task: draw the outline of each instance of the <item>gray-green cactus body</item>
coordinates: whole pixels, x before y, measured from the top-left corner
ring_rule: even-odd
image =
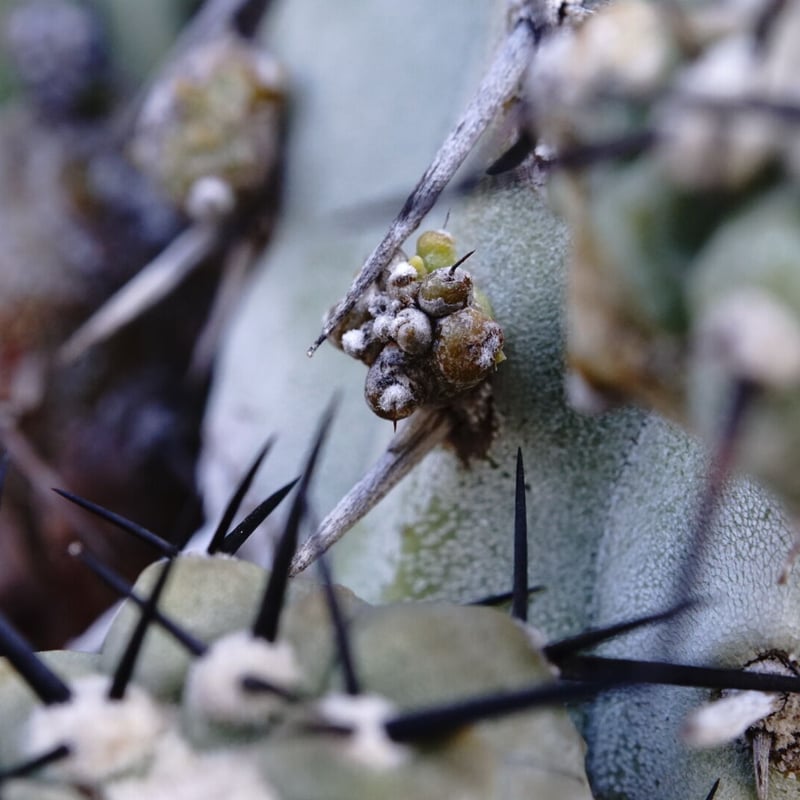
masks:
[[[796,621],[800,610],[800,589],[796,577],[781,587],[776,580],[792,535],[772,500],[750,482],[738,481],[730,483],[703,552],[692,553],[697,575],[696,593],[706,601],[667,627],[634,633],[604,651],[619,657],[658,657],[685,664],[703,664],[739,668],[772,651],[794,653],[800,643]],[[696,443],[670,424],[654,419],[643,429],[633,458],[620,477],[613,497],[599,554],[595,604],[598,615],[607,620],[622,617],[632,608],[661,608],[675,601],[677,578],[690,551],[697,499],[709,464]],[[684,740],[685,719],[691,710],[717,696],[710,691],[672,687],[648,688],[608,695],[593,704],[587,730],[590,772],[599,797],[704,797],[716,778],[721,778],[720,796],[732,800],[755,799],[752,752],[743,739],[708,750],[691,749]],[[769,798],[796,797],[796,778],[771,770]]]
[[[201,719],[209,699],[187,689],[205,653],[191,663],[178,701],[162,689],[157,699],[133,684],[121,700],[101,700],[115,664],[108,662],[110,646],[101,658],[58,652],[46,660],[70,684],[71,699],[39,709],[11,672],[0,680],[0,702],[6,710],[8,741],[3,744],[2,763],[12,765],[65,742],[73,752],[29,779],[10,782],[9,796],[69,798],[80,787],[90,787],[115,800],[145,796],[248,800],[344,800],[351,797],[494,798],[531,797],[588,800],[591,796],[583,766],[585,746],[563,710],[520,711],[511,717],[463,726],[450,733],[397,744],[383,731],[383,722],[405,712],[552,682],[552,673],[526,630],[499,611],[481,608],[422,604],[368,609],[346,590],[335,590],[346,616],[364,694],[354,697],[341,694],[341,678],[335,666],[329,612],[317,588],[302,580],[287,601],[279,641],[293,646],[300,671],[317,677],[316,684],[299,686],[299,701],[281,702],[269,719],[255,720],[249,711],[259,700],[242,692],[242,715],[216,727]],[[214,580],[209,589],[232,577],[231,560],[184,558],[163,610],[196,607],[198,581]],[[320,724],[356,724],[353,735],[318,728]],[[164,660],[164,646],[145,648],[141,660]],[[131,610],[125,607],[109,638],[116,642]],[[98,693],[93,715],[79,709],[87,693]],[[363,701],[378,709],[351,717],[349,707]],[[207,635],[222,617],[204,622]],[[153,570],[139,582],[143,591]],[[34,719],[47,723],[37,733]],[[235,603],[216,592],[218,602]],[[255,665],[240,665],[243,676]],[[221,689],[207,683],[209,693]]]
[[[255,564],[228,556],[189,554],[179,557],[160,605],[163,612],[181,623],[184,629],[205,644],[209,644],[232,632],[246,630],[252,626],[258,613],[260,597],[269,574]],[[327,631],[327,611],[318,587],[308,579],[300,578],[291,584],[290,596],[292,600],[284,614],[282,628],[304,662],[308,665],[302,687],[305,691],[317,691],[324,681],[331,664],[333,642]],[[137,668],[136,681],[157,696],[173,700],[180,696],[192,657],[176,640],[162,629],[155,629],[150,632]],[[126,604],[120,610],[106,637],[100,656],[100,665],[109,672],[120,658],[140,614],[133,604]],[[144,597],[151,591],[161,566],[155,565],[144,570],[134,588]],[[340,603],[353,614],[364,605],[350,591],[340,589]]]
[[[38,702],[35,696],[15,672],[7,661],[0,659],[0,706],[3,722],[0,732],[0,758],[4,764],[13,763],[18,759],[20,731],[25,721]],[[67,681],[89,674],[97,670],[97,655],[65,651],[52,651],[41,655],[45,663]]]
[[[531,644],[531,636],[510,617],[485,609],[466,608],[447,604],[424,603],[374,608],[354,630],[354,640],[364,684],[411,709],[494,690],[505,691],[552,679],[553,671]],[[474,733],[494,760],[487,796],[500,798],[547,797],[589,797],[583,774],[584,746],[571,734],[572,725],[562,712],[540,714],[526,714],[475,727]],[[415,655],[420,652],[436,653],[436,660],[421,660]]]
[[[432,740],[416,751],[408,751],[396,772],[367,771],[342,762],[335,752],[340,745],[308,741],[296,745],[288,740],[265,748],[266,763],[284,775],[298,771],[304,759],[314,756],[331,769],[332,790],[308,774],[287,797],[318,798],[361,796],[394,796],[488,798],[590,798],[583,770],[584,747],[564,713],[547,711],[543,714],[521,714],[472,727],[447,740]],[[353,648],[365,689],[389,699],[398,710],[412,710],[493,691],[510,690],[553,679],[548,666],[532,646],[526,632],[509,618],[494,611],[441,604],[410,604],[375,608],[364,613],[352,624]]]
[[[741,183],[724,189],[732,203],[699,208],[716,194],[712,187],[670,187],[667,166],[630,157],[628,163],[594,169],[571,207],[573,236],[534,186],[482,192],[453,207],[448,227],[464,251],[476,248],[476,281],[486,290],[505,335],[506,361],[492,380],[499,427],[486,459],[465,467],[453,453],[437,450],[337,548],[338,577],[371,600],[383,597],[467,599],[509,587],[513,455],[521,445],[528,464],[531,580],[546,583],[547,591],[533,600],[532,618],[551,635],[663,608],[673,603],[704,465],[697,443],[631,409],[588,420],[568,408],[564,395],[566,293],[581,290],[585,302],[570,309],[570,335],[580,326],[589,351],[585,363],[598,368],[597,388],[635,397],[685,419],[689,416],[685,375],[691,314],[699,300],[690,295],[689,264],[751,197]],[[308,225],[308,211],[322,212],[411,185],[425,163],[455,113],[434,102],[416,136],[400,141],[405,102],[428,108],[419,96],[434,84],[417,80],[412,70],[391,71],[380,52],[362,53],[380,91],[367,101],[342,72],[328,69],[324,47],[312,52],[304,29],[309,11],[287,6],[277,18],[289,70],[296,52],[317,83],[305,97],[289,169],[290,199],[286,225],[230,337],[209,423],[206,475],[213,506],[225,460],[243,460],[260,434],[242,420],[262,417],[261,427],[288,428],[298,411],[287,395],[322,400],[318,387],[347,380],[346,446],[331,445],[343,463],[320,494],[327,508],[345,492],[373,449],[375,425],[359,396],[364,374],[338,354],[321,351],[309,365],[301,355],[319,329],[311,309],[326,310],[383,230],[365,223],[359,238]],[[793,585],[778,590],[774,583],[790,537],[773,502],[748,483],[727,496],[711,547],[703,556],[700,590],[711,599],[688,618],[706,638],[685,626],[662,642],[644,634],[623,640],[616,654],[741,666],[771,648],[789,651],[795,647]],[[704,797],[717,776],[736,799],[756,796],[743,745],[733,745],[708,753],[691,753],[679,743],[679,717],[710,695],[683,689],[654,689],[640,696],[620,691],[586,712],[592,765],[600,797]],[[456,20],[445,11],[406,6],[405,24],[416,15],[425,25],[406,44],[416,48],[427,35],[449,47],[436,46],[420,63],[434,65],[463,93],[485,52],[486,9],[460,9]],[[328,18],[328,45],[334,49],[362,33],[369,48],[382,38],[370,11],[350,15],[346,31]],[[395,104],[384,125],[353,127],[338,108],[379,107],[386,92]],[[680,57],[671,41],[656,64],[648,66],[644,92],[674,74]],[[285,378],[253,388],[252,376],[263,363],[264,342],[271,343],[271,373]],[[566,279],[564,265],[570,237],[575,245],[572,258],[587,260]],[[621,60],[623,71],[651,54],[645,49]],[[320,130],[327,134],[325,163],[316,156]],[[462,48],[456,76],[446,52]],[[259,410],[245,408],[242,399],[258,392]],[[619,116],[606,117],[600,130],[611,135]],[[622,115],[626,125],[642,121],[641,111]],[[359,160],[343,142],[361,142]],[[310,263],[322,265],[311,280],[306,271]],[[647,34],[663,40],[658,23]],[[684,232],[685,220],[701,225]]]
[[[737,382],[757,386],[755,397],[747,408],[735,443],[738,466],[765,482],[793,514],[798,500],[793,462],[798,397],[795,341],[798,319],[795,284],[798,260],[796,179],[784,156],[785,139],[774,133],[775,119],[726,118],[724,131],[720,119],[678,99],[649,118],[657,133],[656,145],[620,163],[602,163],[568,179],[561,196],[575,241],[570,260],[568,362],[595,388],[613,398],[628,397],[656,408],[717,443]],[[673,662],[741,668],[773,652],[785,655],[796,652],[797,584],[776,585],[792,536],[774,500],[749,482],[732,482],[706,536],[697,537],[697,503],[710,467],[698,444],[660,420],[652,418],[642,430],[612,493],[598,557],[593,610],[602,619],[624,616],[632,608],[664,607],[692,593],[707,598],[707,603],[661,633],[639,633],[608,649],[619,657],[665,658]],[[712,694],[684,689],[658,689],[611,695],[594,704],[589,712],[590,773],[600,796],[638,798],[653,793],[670,797],[704,796],[717,777],[722,797],[755,798],[753,755],[742,737],[704,752],[689,748],[686,715]],[[765,34],[763,63],[744,47],[753,22],[742,17],[736,38],[716,37],[695,60],[671,76],[671,91],[721,98],[722,103],[755,93],[780,94],[780,71],[764,65],[776,60],[786,28],[795,24],[797,5],[789,3],[779,23]],[[770,796],[795,796],[796,778],[775,768],[776,756],[770,768]],[[728,85],[711,77],[723,62],[729,64]],[[792,737],[798,728],[795,720],[786,723]],[[591,141],[591,126],[580,131]]]
[[[257,613],[259,595],[266,577],[263,569],[249,562],[224,556],[198,555],[182,556],[175,566],[160,607],[168,615],[180,621],[187,631],[207,644],[229,631],[248,628]],[[172,698],[179,696],[190,661],[190,655],[176,641],[162,630],[155,629],[150,632],[137,668],[136,681],[157,696]],[[120,610],[105,640],[100,657],[102,669],[110,671],[120,658],[140,614],[133,604],[126,604]],[[135,588],[146,596],[153,589],[160,567],[150,566],[139,576]]]

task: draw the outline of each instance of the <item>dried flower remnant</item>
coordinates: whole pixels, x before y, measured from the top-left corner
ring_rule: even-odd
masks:
[[[335,345],[369,366],[365,387],[366,402],[377,415],[395,422],[409,416],[420,407],[442,407],[480,384],[503,359],[503,330],[493,319],[481,295],[474,292],[472,276],[461,265],[472,253],[457,261],[454,238],[446,231],[428,231],[419,237],[416,254],[410,259],[399,253],[373,287],[363,295],[330,337]]]

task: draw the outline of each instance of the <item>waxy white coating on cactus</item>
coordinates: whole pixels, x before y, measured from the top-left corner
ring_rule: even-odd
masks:
[[[394,322],[394,316],[389,313],[380,313],[375,318],[373,322],[373,334],[376,339],[380,341],[390,341]]]
[[[242,688],[242,679],[246,677],[261,679],[282,689],[292,691],[300,684],[302,676],[291,645],[284,641],[272,643],[256,637],[247,630],[230,634],[215,641],[204,655],[193,662],[187,677],[184,698],[188,708],[214,722],[245,725],[264,724],[286,703],[283,698],[268,692],[254,694]]]
[[[178,735],[172,732],[161,739],[154,763],[145,776],[118,781],[105,788],[107,800],[222,800],[278,800],[275,792],[265,784],[252,758],[245,754],[222,750],[215,752],[198,754],[189,749]]]
[[[411,390],[409,380],[403,376],[398,382],[388,387],[380,393],[377,403],[378,407],[387,415],[391,415],[397,413],[406,408],[414,401],[415,393]]]
[[[111,701],[108,697],[110,679],[100,674],[76,679],[71,686],[73,696],[68,702],[35,708],[25,726],[22,740],[25,755],[32,757],[65,744],[70,748],[69,756],[48,768],[51,774],[81,783],[94,784],[145,765],[158,747],[158,738],[168,724],[163,712],[147,693],[135,686],[128,686],[122,699]]]
[[[386,735],[385,724],[397,710],[387,698],[372,694],[354,695],[338,694],[329,694],[321,699],[317,706],[317,710],[326,722],[336,725],[352,727],[354,733],[343,739],[342,744],[349,757],[375,769],[386,769],[398,766],[410,758],[410,749],[394,742]]]
[[[351,357],[358,359],[364,354],[368,342],[366,333],[362,328],[348,330],[343,334],[341,342],[344,352]]]
[[[399,300],[412,303],[419,289],[419,273],[415,267],[407,261],[401,261],[391,267],[389,273],[387,280],[387,291],[389,295]]]
[[[432,340],[432,325],[429,317],[420,310],[412,308],[404,308],[395,316],[391,329],[391,336],[405,353],[416,354],[425,352],[430,348]]]

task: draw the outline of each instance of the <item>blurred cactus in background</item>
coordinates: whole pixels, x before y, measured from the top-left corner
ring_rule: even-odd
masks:
[[[257,227],[259,242],[269,226],[280,130],[277,115],[257,122],[271,146],[250,189],[263,191],[257,200],[250,199],[246,224],[236,212],[238,229],[197,233],[190,266],[202,264],[171,297],[117,333],[114,328],[65,350],[65,343],[107,300],[159,254],[161,266],[187,259],[174,247],[185,241],[188,221],[183,206],[169,197],[131,159],[132,141],[152,139],[150,132],[136,133],[144,66],[126,61],[138,25],[153,26],[153,35],[141,30],[141,45],[168,44],[183,23],[188,4],[139,4],[128,23],[120,4],[94,5],[66,0],[37,0],[4,8],[4,45],[18,91],[3,110],[0,126],[0,176],[3,211],[0,215],[2,310],[0,314],[0,396],[2,400],[2,442],[11,459],[1,524],[4,570],[0,586],[0,603],[39,645],[55,645],[81,630],[110,596],[92,589],[76,594],[69,613],[51,614],[52,590],[75,585],[74,566],[62,554],[65,545],[80,533],[94,539],[111,536],[65,509],[49,490],[64,486],[110,505],[176,537],[188,536],[201,520],[193,467],[200,441],[198,432],[210,374],[210,347],[216,335],[213,308],[233,249]],[[147,560],[147,552],[112,537],[115,561],[132,577]],[[166,55],[163,49],[152,54],[146,71],[158,87],[157,61]],[[218,35],[226,36],[228,19],[218,23]]]

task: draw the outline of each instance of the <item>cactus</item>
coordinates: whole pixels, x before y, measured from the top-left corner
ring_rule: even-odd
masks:
[[[486,458],[464,466],[451,451],[437,449],[335,548],[338,577],[369,599],[462,599],[503,589],[512,555],[500,532],[510,524],[510,508],[500,500],[514,451],[520,444],[529,456],[532,576],[549,588],[532,600],[532,616],[551,636],[673,603],[690,586],[708,601],[665,629],[643,630],[624,642],[606,645],[608,654],[739,669],[771,651],[795,651],[793,578],[782,589],[775,584],[793,536],[776,501],[751,482],[731,478],[723,500],[711,493],[715,522],[697,539],[699,505],[710,459],[696,440],[657,417],[629,407],[589,418],[576,413],[564,400],[565,332],[572,366],[617,367],[618,377],[571,381],[572,398],[603,404],[630,397],[667,412],[717,441],[720,398],[705,397],[682,356],[687,306],[680,272],[630,251],[608,257],[609,269],[624,270],[622,278],[600,272],[592,235],[608,248],[637,246],[665,260],[685,257],[668,249],[670,229],[652,228],[653,241],[625,241],[624,215],[638,212],[664,224],[664,213],[680,213],[658,173],[645,135],[621,137],[618,124],[634,125],[644,117],[634,104],[601,114],[588,103],[572,109],[571,134],[589,131],[619,149],[620,158],[589,160],[589,168],[561,181],[559,207],[567,210],[577,257],[588,262],[593,284],[574,268],[570,276],[570,301],[580,292],[588,299],[562,315],[567,292],[564,264],[569,232],[544,195],[544,177],[527,163],[500,191],[489,183],[452,202],[448,228],[464,250],[476,249],[472,268],[504,329],[506,361],[492,380],[499,429]],[[320,350],[311,369],[295,355],[316,334],[304,269],[309,262],[328,265],[340,285],[385,231],[366,219],[359,237],[308,227],[308,209],[321,213],[398,192],[394,171],[414,151],[395,124],[351,132],[362,163],[352,161],[337,135],[341,119],[310,97],[289,168],[298,203],[288,208],[285,235],[266,259],[264,271],[231,334],[208,426],[214,444],[207,452],[206,483],[212,508],[220,460],[213,450],[226,431],[225,461],[249,452],[247,426],[230,425],[256,360],[252,342],[270,342],[283,384],[258,387],[258,415],[290,424],[286,394],[307,400],[309,381],[347,382],[360,436],[373,424],[358,407],[362,377],[339,377],[348,366]],[[686,747],[680,729],[688,710],[715,696],[707,690],[647,689],[636,695],[611,694],[585,710],[590,771],[598,797],[704,797],[719,777],[718,797],[752,798],[756,791],[752,762],[743,743],[700,752]],[[597,57],[653,86],[671,80],[699,50],[670,40],[658,9],[621,3],[611,7],[635,52],[607,47]],[[469,20],[501,40],[502,10],[465,11],[455,20],[426,9],[408,9],[404,59],[451,69],[446,45],[413,56],[422,35],[467,53],[477,39]],[[404,89],[429,116],[441,113],[444,100],[422,102],[433,78],[420,81],[393,67],[399,57],[368,51],[360,68],[375,76],[372,106],[388,91],[403,115]],[[357,438],[339,447],[336,473],[318,495],[318,505],[331,509],[375,457],[372,436],[360,450]],[[618,325],[613,304],[671,336],[648,363],[630,327],[608,345],[601,325]],[[720,254],[708,253],[707,283],[691,287],[691,304],[702,304],[718,290],[726,262],[752,237],[743,226],[737,243],[719,238]],[[715,206],[709,225],[737,222],[736,189],[695,190]],[[311,169],[314,135],[326,130],[342,174]],[[288,51],[293,33],[302,41],[311,18],[284,10],[272,22]],[[578,51],[552,95],[566,103],[583,64],[597,64]],[[450,88],[478,85],[472,59],[463,56]],[[348,103],[345,75],[325,74],[326,97]],[[793,781],[772,768],[770,796],[792,796]],[[629,353],[661,372],[631,379],[624,360]],[[747,224],[762,231],[764,218],[780,226],[776,198]],[[386,166],[376,178],[368,160],[378,142],[386,145]],[[579,135],[565,146],[576,164],[592,155]],[[270,320],[258,310],[278,293],[286,305]],[[417,176],[444,137],[430,136]],[[783,480],[793,477],[789,459],[770,462]],[[322,84],[323,56],[303,62]],[[374,18],[348,17],[348,29],[374,25]],[[746,28],[753,22],[732,12],[723,19]],[[690,408],[686,393],[689,380],[699,390]],[[648,90],[646,84],[614,87],[619,92]],[[316,305],[324,309],[337,294],[332,291]],[[314,272],[321,296],[326,274]],[[423,127],[412,144],[424,150]],[[527,98],[528,107],[541,101],[534,90]],[[428,439],[445,438],[433,425]],[[489,47],[475,61],[485,64]],[[463,98],[449,114],[455,120]],[[635,290],[641,306],[628,301]],[[596,348],[587,359],[579,349]]]
[[[51,670],[29,654],[21,673],[43,675],[45,712],[85,700],[98,720],[114,704],[147,691],[144,716],[159,730],[156,750],[135,752],[124,765],[75,771],[58,738],[19,752],[19,731],[40,716],[11,675],[0,689],[9,710],[1,744],[8,796],[71,797],[88,790],[113,798],[153,795],[199,773],[211,798],[221,769],[241,782],[224,789],[235,797],[474,796],[588,797],[577,736],[557,710],[490,724],[465,719],[463,707],[498,706],[497,690],[526,685],[509,703],[548,703],[601,693],[578,714],[588,743],[589,778],[597,798],[795,797],[795,712],[788,696],[797,691],[796,578],[775,582],[794,537],[776,502],[754,483],[727,475],[733,458],[775,488],[790,511],[794,496],[791,424],[795,368],[794,329],[791,265],[796,253],[791,154],[757,151],[765,131],[732,125],[734,160],[708,150],[707,137],[681,129],[708,108],[676,112],[669,89],[706,68],[704,58],[734,30],[786,55],[797,4],[769,4],[756,20],[739,8],[721,17],[669,18],[653,7],[623,1],[586,18],[569,4],[515,2],[448,10],[409,0],[401,11],[389,3],[350,9],[289,3],[275,9],[266,32],[277,44],[299,91],[284,228],[232,332],[207,429],[206,500],[214,518],[232,490],[219,475],[226,460],[244,464],[257,437],[251,411],[285,433],[260,475],[273,486],[290,474],[303,419],[322,393],[312,387],[347,380],[340,431],[312,498],[306,470],[270,573],[225,555],[175,556],[143,574],[97,656],[54,655]],[[301,356],[351,269],[379,241],[344,305],[325,321],[325,336],[359,303],[359,293],[382,272],[476,138],[476,128],[461,124],[385,236],[369,222],[357,237],[334,232],[324,218],[343,203],[363,204],[410,183],[456,116],[447,99],[475,85],[488,55],[487,36],[504,44],[468,113],[513,145],[494,170],[526,154],[528,112],[558,150],[536,152],[503,188],[487,184],[454,201],[447,229],[463,249],[475,250],[474,281],[486,290],[503,333],[506,361],[491,379],[492,425],[466,428],[473,452],[436,450],[335,549],[337,576],[373,604],[399,599],[437,602],[378,607],[295,577],[282,614],[282,597],[302,509],[333,506],[385,441],[359,396],[364,379],[334,354],[321,352],[310,365]],[[459,429],[451,391],[425,394],[377,464],[381,491]],[[507,589],[512,552],[522,559],[521,538],[511,546],[505,532],[525,518],[520,470],[516,509],[506,500],[514,453],[520,446],[529,454],[528,487],[533,525],[526,536],[532,577],[548,587],[530,601],[531,618],[551,642],[542,648],[519,624],[528,612],[527,579],[515,572],[515,623],[496,611],[453,605]],[[628,408],[586,418],[564,402],[566,327],[571,399],[593,408],[633,397],[716,440],[720,406],[729,400],[737,412],[711,456],[691,437],[656,415]],[[560,220],[547,200],[542,162],[572,170],[560,178]],[[148,637],[129,686],[136,643],[151,619],[171,629],[180,646],[159,631]],[[330,530],[362,514],[365,503],[323,520],[309,553]],[[364,109],[393,99],[392,124],[374,129]],[[594,80],[608,80],[619,107],[594,109]],[[664,128],[639,130],[643,103],[667,91],[651,120]],[[331,594],[345,607],[335,657],[327,614],[338,619]],[[699,347],[688,362],[689,343],[721,340],[727,349],[722,360]],[[720,304],[734,270],[737,284],[761,291]],[[395,315],[385,350],[410,346]],[[360,125],[349,106],[356,74],[371,76],[358,93]],[[373,405],[395,422],[406,414],[385,406],[383,384]],[[532,63],[530,84],[515,107],[517,79]],[[553,666],[571,683],[539,686]],[[571,639],[569,633],[619,620],[632,620]],[[358,499],[379,492],[369,478],[356,486]],[[276,672],[242,674],[264,658]],[[754,750],[723,740],[745,733]],[[344,350],[359,351],[357,338],[343,333]],[[766,109],[783,124],[793,108]],[[571,238],[569,292],[563,265]],[[711,750],[687,748],[684,742],[714,744]],[[344,685],[346,702],[327,693]],[[452,712],[453,695],[467,702]],[[582,654],[600,644],[602,656]]]

